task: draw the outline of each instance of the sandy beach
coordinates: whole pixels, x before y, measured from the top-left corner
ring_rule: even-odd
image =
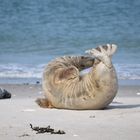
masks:
[[[116,97],[110,106],[104,110],[87,110],[81,111],[71,110],[49,109],[45,109],[41,108],[35,103],[35,99],[42,96],[42,90],[41,85],[37,84],[31,85],[32,84],[27,85],[23,84],[18,85],[16,84],[1,84],[0,87],[4,88],[12,93],[12,99],[0,99],[0,111],[1,109],[0,116],[1,120],[0,121],[0,140],[17,140],[21,139],[26,140],[26,139],[30,140],[31,139],[35,140],[42,139],[52,139],[56,140],[61,139],[65,140],[70,140],[74,139],[79,140],[106,140],[112,139],[115,140],[131,140],[133,139],[138,140],[140,137],[140,86],[120,86],[119,91]],[[30,122],[33,126],[46,127],[49,125],[56,130],[63,130],[66,134],[63,135],[46,133],[42,134],[38,134],[30,128]]]

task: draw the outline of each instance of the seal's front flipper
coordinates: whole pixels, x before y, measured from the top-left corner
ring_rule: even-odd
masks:
[[[39,98],[35,101],[40,107],[45,108],[54,108],[54,107],[51,102],[47,99],[43,98]]]

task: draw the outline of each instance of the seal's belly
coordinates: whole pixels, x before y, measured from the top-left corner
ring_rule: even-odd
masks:
[[[114,88],[114,90],[109,90],[111,89],[104,91],[100,92],[98,91],[94,91],[94,96],[91,97],[87,92],[84,96],[82,95],[78,97],[67,98],[66,96],[65,99],[63,95],[63,97],[58,99],[59,98],[53,98],[54,102],[54,106],[57,108],[74,109],[80,110],[81,109],[102,109],[109,105],[111,103],[115,96],[117,92],[117,88]]]
[[[118,87],[118,83],[116,75],[114,68],[111,69],[113,70],[106,71],[106,76],[100,76],[100,77],[97,82],[98,82],[98,84],[97,86],[95,82],[93,85],[95,85],[91,88],[88,87],[90,90],[83,92],[77,92],[75,93],[71,91],[73,90],[68,90],[64,92],[62,90],[62,95],[64,95],[60,98],[59,99],[57,98],[54,100],[56,104],[56,100],[59,100],[55,106],[58,108],[73,109],[101,109],[105,107],[110,104],[116,95]],[[73,95],[70,97],[65,95]],[[78,86],[76,87],[80,89]],[[85,86],[80,86],[83,87]],[[72,89],[71,87],[70,89]]]

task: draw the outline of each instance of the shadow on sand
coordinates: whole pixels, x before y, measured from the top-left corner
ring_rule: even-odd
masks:
[[[140,104],[136,104],[128,105],[120,104],[122,105],[118,104],[120,105],[111,105],[104,109],[128,109],[139,108],[140,106]]]

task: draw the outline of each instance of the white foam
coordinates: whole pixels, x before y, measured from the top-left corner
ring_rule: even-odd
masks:
[[[115,67],[117,72],[118,78],[123,80],[127,79],[134,80],[140,80],[140,64],[115,64]]]
[[[135,94],[137,94],[139,97],[140,93],[140,92],[139,92]]]
[[[26,64],[28,65],[13,64],[9,64],[5,65],[0,65],[0,77],[5,78],[41,78],[43,69],[44,67],[44,65],[30,65]]]

